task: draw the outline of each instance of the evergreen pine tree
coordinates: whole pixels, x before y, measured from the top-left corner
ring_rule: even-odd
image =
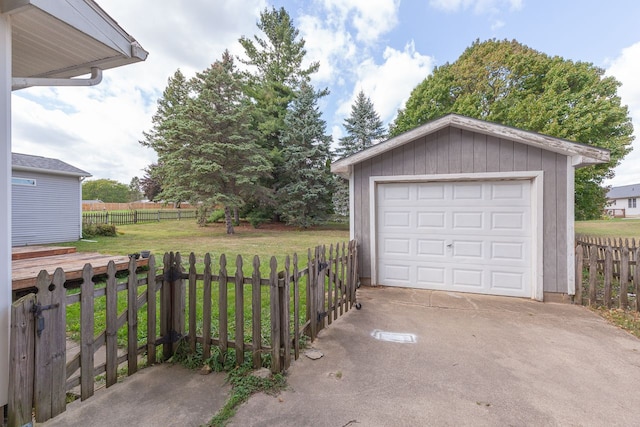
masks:
[[[277,209],[282,219],[289,224],[302,227],[307,227],[324,221],[332,211],[333,176],[330,171],[330,152],[331,136],[326,134],[326,123],[321,117],[317,102],[322,93],[316,92],[311,85],[303,83],[297,98],[293,102],[285,117],[285,129],[280,138],[282,146],[282,167],[280,171],[283,184],[276,191]]]
[[[361,151],[386,138],[387,133],[377,112],[375,111],[374,106],[369,97],[365,96],[364,92],[360,91],[357,96],[355,101],[351,108],[351,113],[349,117],[344,120],[344,125],[347,135],[339,140],[339,146],[335,153],[339,157],[346,157]],[[349,196],[348,181],[336,175],[335,180],[335,191],[333,199],[334,210],[337,215],[347,218],[349,212]]]
[[[179,135],[170,135],[170,145],[163,140],[149,139],[148,144],[156,149],[162,170],[163,186],[162,194],[179,195],[194,204],[202,203],[204,217],[207,209],[219,205],[224,206],[227,234],[233,234],[232,210],[243,205],[249,195],[267,191],[258,184],[259,179],[268,175],[271,169],[265,153],[257,143],[255,133],[251,128],[253,105],[243,92],[242,75],[236,70],[231,55],[225,50],[221,60],[215,62],[211,67],[196,75],[189,83],[191,94],[176,121]]]
[[[344,120],[344,125],[347,135],[339,140],[339,147],[336,153],[339,157],[346,157],[361,151],[386,138],[387,134],[382,122],[369,97],[365,96],[364,92],[360,90],[354,103],[351,108],[351,115]]]

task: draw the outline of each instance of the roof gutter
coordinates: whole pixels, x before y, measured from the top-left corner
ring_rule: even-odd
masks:
[[[83,173],[79,172],[63,171],[48,169],[43,169],[39,168],[16,165],[12,165],[12,171],[17,171],[37,173],[45,173],[53,175],[69,176],[78,177],[92,177],[92,175],[86,172]]]
[[[88,79],[67,78],[14,78],[12,80],[12,90],[16,90],[34,86],[93,86],[99,84],[102,80],[102,70],[96,67],[91,67],[91,75]]]

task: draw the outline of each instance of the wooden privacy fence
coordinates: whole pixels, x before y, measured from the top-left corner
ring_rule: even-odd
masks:
[[[79,387],[80,398],[84,400],[93,396],[98,375],[107,387],[116,383],[119,373],[130,375],[136,372],[144,355],[149,364],[172,357],[182,342],[190,352],[201,346],[206,360],[215,348],[219,357],[224,358],[229,349],[234,349],[236,363],[241,365],[248,356],[256,369],[267,362],[274,373],[287,369],[292,360],[299,357],[302,336],[306,334],[313,340],[321,329],[351,309],[355,301],[358,279],[356,242],[320,247],[308,251],[305,263],[296,256],[286,257],[280,271],[276,258],[271,256],[267,268],[256,255],[247,266],[240,255],[235,259],[235,271],[222,254],[216,266],[208,253],[200,263],[192,253],[184,266],[179,253],[166,253],[161,268],[156,268],[156,259],[151,255],[147,272],[136,272],[135,258],[130,261],[127,279],[117,279],[115,263],[109,262],[105,283],[96,286],[92,265],[85,265],[80,288],[66,289],[63,269],[57,269],[52,277],[43,270],[37,278],[37,293],[24,296],[13,304],[11,313],[9,427],[21,426],[31,422],[33,412],[37,422],[43,422],[65,411],[67,393]],[[79,352],[67,353],[68,314],[74,304],[79,306]]]
[[[162,220],[171,220],[192,219],[196,218],[196,210],[180,210],[137,210],[118,212],[112,212],[108,211],[104,212],[88,211],[83,212],[82,216],[83,220],[83,224],[103,224],[124,225],[148,222],[158,222]]]
[[[633,309],[640,312],[640,299],[638,295],[640,291],[640,273],[638,261],[640,257],[640,241],[625,239],[600,238],[585,236],[576,236],[576,254],[575,252],[576,270],[576,297],[579,304],[600,305],[610,308],[614,305],[623,309]]]

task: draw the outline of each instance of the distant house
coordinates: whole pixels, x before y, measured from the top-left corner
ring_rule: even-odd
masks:
[[[618,217],[640,217],[640,183],[624,186],[612,187],[607,194],[607,198],[608,202],[607,207],[607,211],[610,215]]]
[[[12,246],[19,246],[62,242],[78,240],[82,233],[82,205],[81,184],[83,179],[92,175],[84,171],[57,159],[22,154],[12,153]]]

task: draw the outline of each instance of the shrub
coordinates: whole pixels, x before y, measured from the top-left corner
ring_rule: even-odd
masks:
[[[259,228],[262,224],[271,220],[271,215],[269,211],[263,210],[254,210],[247,215],[247,219],[250,224],[255,228]]]
[[[116,226],[111,224],[95,224],[83,224],[83,230],[82,228],[83,237],[89,237],[102,236],[115,237],[117,234]]]
[[[209,216],[207,222],[210,223],[216,223],[222,221],[225,217],[225,213],[223,209],[217,209],[212,212]]]

